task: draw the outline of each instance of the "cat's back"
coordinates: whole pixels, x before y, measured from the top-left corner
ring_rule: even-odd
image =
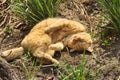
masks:
[[[81,32],[85,32],[86,30],[86,26],[85,26],[80,23],[76,21],[70,20],[63,18],[60,19],[55,21],[57,24],[53,23],[52,26],[59,26],[56,28],[59,28],[51,32],[49,32],[47,33],[51,36],[53,43],[54,43],[58,41],[60,41],[66,37],[66,36],[77,33]],[[57,37],[57,38],[56,39],[56,37]]]
[[[51,44],[51,37],[47,34],[45,32],[45,28],[49,26],[54,23],[54,22],[58,20],[58,18],[50,18],[46,19],[40,22],[34,26],[31,30],[28,35],[27,34],[21,43],[21,46],[25,48],[25,49],[29,49],[34,50],[38,47],[39,47],[43,48],[42,47],[46,48],[44,47],[50,44]]]
[[[47,19],[46,19],[40,22],[34,26],[31,30],[31,32],[33,31],[37,32],[35,31],[41,31],[41,29],[44,33],[45,28],[48,27],[56,22],[62,18],[49,18]]]

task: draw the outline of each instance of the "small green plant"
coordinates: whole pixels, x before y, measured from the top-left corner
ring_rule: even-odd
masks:
[[[58,71],[60,75],[59,78],[59,80],[86,80],[85,76],[85,72],[86,62],[84,58],[85,56],[85,52],[84,52],[81,63],[79,64],[81,65],[79,65],[75,67],[74,67],[68,63],[69,64],[66,64],[64,71],[60,72],[62,71]]]
[[[27,80],[34,80],[36,74],[39,70],[39,69],[41,66],[41,64],[38,64],[35,58],[32,58],[30,52],[29,51],[25,54],[24,55],[25,59],[26,58],[25,62],[22,63],[22,67],[23,67],[26,79]],[[32,61],[29,61],[30,60]],[[37,67],[38,66],[40,67]]]
[[[8,34],[12,34],[13,32],[13,28],[9,26],[7,27],[6,27],[4,32]]]
[[[61,1],[62,0],[14,0],[16,1],[11,0],[11,8],[14,14],[20,19],[25,21],[26,20],[29,24],[33,23],[32,24],[38,23],[39,21],[48,17],[54,17],[55,15],[55,11],[57,7]]]
[[[107,45],[106,46],[110,45],[110,43],[108,39],[104,39],[103,41],[103,45]]]
[[[33,80],[34,79],[36,74],[39,70],[39,69],[40,68],[36,67],[37,63],[35,60],[33,60],[31,65],[29,67],[27,63],[22,63],[22,66],[24,70],[25,75],[27,80]],[[37,65],[40,67],[41,67],[41,65]]]
[[[102,12],[105,18],[109,21],[111,25],[108,25],[110,26],[105,28],[107,28],[115,30],[115,32],[120,33],[120,0],[96,0],[100,5],[102,9]]]

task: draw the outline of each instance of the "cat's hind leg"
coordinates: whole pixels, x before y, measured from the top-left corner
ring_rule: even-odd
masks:
[[[16,48],[8,50],[5,51],[0,53],[0,56],[4,58],[8,61],[10,61],[23,54],[24,52],[24,51],[23,47],[18,47],[20,48]]]
[[[59,62],[56,59],[53,58],[52,55],[50,55],[49,53],[45,53],[41,51],[38,49],[33,53],[33,55],[35,57],[38,58],[38,61],[39,59],[45,59],[46,60],[47,59],[48,61],[51,61],[52,63],[59,64]],[[47,61],[44,61],[44,62],[47,62]],[[43,63],[43,64],[46,64],[46,63]],[[54,51],[53,52],[54,52]],[[54,54],[54,53],[53,53]]]

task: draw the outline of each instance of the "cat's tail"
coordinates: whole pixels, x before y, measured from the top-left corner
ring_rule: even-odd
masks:
[[[24,52],[24,51],[23,47],[18,47],[20,48],[15,48],[8,50],[5,51],[0,53],[0,56],[4,58],[8,61],[10,61],[23,54]]]

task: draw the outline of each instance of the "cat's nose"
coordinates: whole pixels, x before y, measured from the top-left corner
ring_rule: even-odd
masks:
[[[90,38],[89,41],[91,44],[93,42]]]

